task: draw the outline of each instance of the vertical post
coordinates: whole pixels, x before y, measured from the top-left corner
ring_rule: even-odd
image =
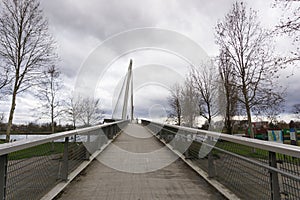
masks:
[[[271,190],[271,194],[272,200],[280,200],[280,190],[278,178],[278,173],[274,171],[270,171],[270,178]],[[274,168],[278,168],[277,167],[276,152],[269,152],[269,165]]]
[[[210,151],[208,155],[208,174],[209,178],[212,178],[216,176],[215,167],[215,165],[212,151]]]
[[[108,139],[112,139],[113,137],[113,131],[112,126],[109,126],[108,129]]]
[[[191,158],[189,148],[190,145],[187,145],[189,142],[187,138],[186,137],[186,142],[185,140],[186,143],[182,146],[185,148],[186,148],[184,153],[185,159],[190,159]]]
[[[87,150],[87,146],[91,146],[93,145],[89,145],[90,141],[90,134],[88,134],[87,137],[87,141],[88,145],[86,145],[85,150],[85,160],[89,160],[90,156],[90,153],[88,149]],[[93,151],[95,150],[90,150]]]
[[[66,137],[65,140],[64,145],[63,160],[62,175],[62,179],[63,181],[67,181],[68,179],[68,149],[69,137]]]
[[[103,139],[104,129],[100,129],[99,132],[98,137],[98,141],[97,145],[98,143],[97,148],[98,146],[97,150],[100,150],[103,144]]]
[[[109,138],[108,137],[108,129],[106,126],[103,130],[102,128],[104,135],[103,133],[103,137],[104,139],[103,144],[107,144]]]
[[[5,200],[6,198],[6,187],[7,171],[7,154],[0,156],[0,199]]]

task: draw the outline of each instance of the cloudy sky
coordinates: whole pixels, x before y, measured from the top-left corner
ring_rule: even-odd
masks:
[[[214,28],[217,22],[228,12],[234,1],[228,0],[138,0],[128,0],[124,1],[112,0],[41,0],[44,12],[49,21],[50,29],[57,42],[59,56],[61,60],[59,64],[67,90],[64,95],[84,85],[84,89],[91,85],[91,92],[97,97],[102,99],[103,108],[110,113],[115,104],[122,81],[128,66],[129,60],[133,59],[135,87],[135,108],[137,117],[166,116],[164,109],[166,102],[161,100],[167,98],[169,87],[177,81],[182,81],[190,64],[187,60],[180,56],[178,52],[183,53],[179,47],[173,47],[179,52],[163,51],[159,48],[144,48],[138,49],[138,45],[145,44],[140,41],[141,39],[150,43],[155,40],[153,35],[148,34],[136,33],[132,30],[152,27],[175,32],[170,40],[178,40],[177,36],[196,43],[203,51],[199,50],[200,57],[211,56],[217,56],[218,50],[214,38]],[[247,5],[258,11],[259,19],[264,27],[273,28],[279,21],[282,13],[281,9],[271,7],[274,0],[247,0]],[[299,69],[294,69],[294,76],[286,79],[287,71],[282,72],[281,82],[287,89],[286,110],[289,110],[291,105],[299,101],[300,88],[297,83],[300,76]],[[18,100],[15,118],[16,123],[32,121],[38,118],[33,117],[31,109],[37,105],[31,96],[25,95]],[[280,39],[277,45],[282,53],[288,53],[288,41]],[[123,38],[116,38],[121,34],[131,30],[133,34]],[[7,112],[9,103],[1,102],[5,105],[1,111]],[[132,51],[122,51],[127,46],[134,45]],[[111,50],[109,45],[113,45],[114,52]],[[161,48],[158,40],[156,45]],[[104,63],[103,56],[106,59]]]

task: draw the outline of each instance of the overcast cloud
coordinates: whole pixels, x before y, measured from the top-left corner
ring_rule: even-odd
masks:
[[[61,60],[59,64],[66,87],[65,95],[73,89],[81,66],[92,52],[106,39],[118,33],[132,29],[147,27],[154,27],[171,30],[183,34],[198,43],[209,56],[217,56],[218,49],[214,42],[214,28],[218,20],[223,19],[234,1],[230,0],[161,0],[128,0],[124,1],[112,0],[42,0],[42,4],[46,16],[49,20],[50,28],[57,42],[58,50]],[[103,109],[110,115],[114,103],[114,99],[119,88],[117,86],[126,72],[130,58],[134,58],[134,71],[140,67],[155,64],[159,64],[173,69],[182,76],[186,76],[189,64],[176,56],[163,52],[147,50],[132,52],[119,58],[112,62],[104,77],[98,80],[95,95],[103,100]],[[156,86],[150,87],[146,86],[138,88],[135,97],[136,116],[149,116],[149,109],[152,114],[166,104],[166,88]],[[272,28],[280,20],[281,10],[272,7],[273,0],[247,0],[247,4],[259,12],[259,18],[265,28]],[[297,81],[300,77],[299,69],[295,68],[293,77],[288,79],[284,78],[290,71],[282,72],[281,82],[287,89],[286,110],[289,110],[291,105],[299,101],[300,90]],[[31,109],[36,106],[36,102],[28,95],[18,99],[15,122],[18,123],[32,121],[36,119],[33,115]],[[289,52],[286,40],[281,39],[277,44],[283,54]],[[160,74],[157,78],[164,77],[169,80],[175,80],[166,73],[156,71]],[[8,102],[2,102],[6,106],[0,111],[8,112]],[[136,83],[141,79],[148,78],[140,76],[134,78]],[[165,115],[163,110],[157,111],[159,116]],[[156,74],[147,72],[147,76]],[[168,86],[174,82],[169,81]]]

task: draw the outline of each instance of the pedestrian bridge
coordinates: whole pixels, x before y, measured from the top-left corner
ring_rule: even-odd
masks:
[[[295,146],[280,144],[189,128],[163,124],[145,120],[141,124],[131,123],[125,120],[51,135],[40,138],[20,141],[0,145],[0,194],[2,199],[128,199],[300,199],[300,148]]]
[[[129,124],[119,136],[114,140],[113,145],[109,145],[88,168],[84,171],[84,175],[79,176],[75,181],[70,184],[60,197],[59,199],[127,199],[219,199],[224,198],[215,189],[202,179],[180,159],[177,160],[174,153],[167,149],[159,151],[163,146],[151,133],[140,125],[134,124]],[[134,154],[141,154],[143,158],[138,156],[136,158],[125,153],[120,153],[114,146],[114,145],[124,150],[124,152],[132,152]],[[163,168],[159,168],[167,160],[176,160]],[[156,159],[149,158],[153,151],[158,151]],[[110,165],[119,168],[119,170],[109,167],[111,162],[114,162],[120,166]],[[107,165],[101,163],[102,160],[105,164],[105,159]],[[156,166],[157,170],[153,169]]]

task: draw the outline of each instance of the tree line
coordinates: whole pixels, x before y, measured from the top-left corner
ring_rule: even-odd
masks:
[[[283,69],[292,64],[296,64],[300,59],[300,51],[299,46],[300,32],[300,6],[293,1],[274,1],[274,6],[278,6],[285,10],[288,9],[294,10],[292,16],[284,17],[273,30],[269,30],[263,27],[258,19],[257,12],[251,8],[247,8],[247,5],[243,2],[235,2],[228,13],[219,21],[215,27],[215,42],[219,48],[219,55],[205,62],[200,66],[191,66],[184,85],[174,85],[168,100],[170,108],[169,113],[169,117],[173,119],[179,125],[193,126],[195,120],[197,116],[203,117],[206,121],[207,127],[212,126],[212,119],[221,115],[224,119],[223,132],[232,133],[232,122],[234,116],[246,116],[251,137],[254,138],[254,132],[252,126],[252,121],[253,115],[262,116],[266,116],[271,122],[275,121],[277,116],[283,111],[285,89],[280,85],[278,80]],[[274,49],[274,36],[287,34],[294,37],[292,45],[297,46],[296,50],[291,51],[289,56],[285,56],[277,55]],[[293,112],[298,115],[300,106],[296,103]]]
[[[83,97],[79,95],[69,95],[69,99],[65,100],[61,99],[62,93],[63,83],[61,79],[61,73],[58,66],[58,58],[55,41],[50,33],[47,19],[44,17],[39,0],[20,0],[16,1],[6,0],[1,1],[0,20],[0,99],[5,99],[10,100],[9,112],[6,131],[6,141],[10,141],[10,135],[17,103],[17,99],[25,92],[33,94],[40,102],[40,106],[37,110],[42,114],[48,117],[51,123],[51,132],[55,133],[55,122],[59,116],[63,115],[73,123],[74,129],[78,120],[84,125],[88,126],[98,121],[102,114],[100,107],[100,100],[88,97]],[[1,117],[2,121],[4,117],[2,113]]]

